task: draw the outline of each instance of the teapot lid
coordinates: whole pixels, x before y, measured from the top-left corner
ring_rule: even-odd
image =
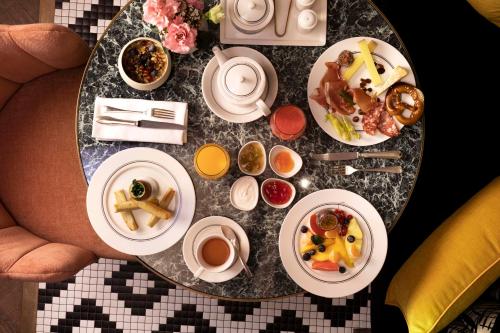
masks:
[[[236,0],[237,2],[235,7],[237,11],[237,15],[241,17],[244,20],[250,22],[256,22],[262,19],[266,15],[267,9],[267,0]]]
[[[247,64],[240,64],[235,65],[228,69],[225,75],[224,82],[228,91],[233,94],[239,96],[247,96],[253,93],[258,85],[260,80],[260,75],[251,65]]]

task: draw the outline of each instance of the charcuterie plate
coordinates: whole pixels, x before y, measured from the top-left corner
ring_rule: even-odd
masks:
[[[327,109],[311,98],[314,94],[316,89],[320,86],[320,82],[327,70],[326,63],[336,61],[342,51],[347,50],[351,51],[356,58],[360,54],[358,42],[363,39],[376,42],[376,48],[371,52],[374,62],[383,66],[384,72],[380,74],[383,82],[389,77],[392,71],[396,66],[400,66],[409,72],[401,81],[414,85],[416,84],[415,77],[410,65],[404,56],[393,46],[381,40],[368,37],[353,37],[338,42],[327,49],[317,60],[313,66],[309,77],[307,90],[310,109],[315,120],[322,129],[334,139],[347,144],[355,146],[367,146],[381,143],[391,138],[377,130],[374,135],[367,134],[363,129],[362,120],[363,116],[359,112],[359,107],[355,105],[356,111],[352,114],[348,116],[351,120],[356,130],[360,135],[359,139],[353,138],[349,141],[342,138],[335,130],[330,122],[326,120]],[[363,64],[359,69],[347,82],[350,88],[356,88],[360,87],[361,79],[370,79],[368,68]],[[386,93],[384,92],[379,97],[380,101],[384,101]],[[399,129],[404,126],[395,120]],[[341,73],[346,70],[342,68]],[[369,84],[367,88],[372,86]]]

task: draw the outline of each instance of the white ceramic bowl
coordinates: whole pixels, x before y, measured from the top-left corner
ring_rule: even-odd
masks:
[[[262,182],[260,190],[263,200],[270,206],[274,208],[281,209],[288,207],[293,201],[295,197],[296,193],[296,189],[295,189],[294,185],[287,181],[281,179],[273,178],[269,178]],[[271,181],[278,181],[283,182],[287,184],[291,187],[292,191],[292,194],[290,198],[286,203],[279,205],[273,204],[267,200],[263,189],[265,185],[266,184]]]
[[[243,145],[238,154],[238,166],[241,172],[248,175],[253,176],[257,176],[263,173],[265,169],[267,164],[267,160],[266,151],[264,146],[261,142],[257,141],[250,141]],[[243,169],[240,162],[240,157],[243,150],[246,146],[251,144],[255,143],[261,148],[263,155],[264,160],[261,169],[256,172],[252,173],[249,172]]]
[[[280,145],[276,145],[270,150],[269,155],[269,163],[272,170],[279,176],[283,178],[289,178],[293,176],[298,173],[298,172],[302,167],[303,163],[302,159],[298,153],[291,149],[287,147]],[[294,166],[292,170],[288,172],[280,172],[277,168],[274,161],[277,154],[283,151],[286,151],[290,153],[291,157],[294,162]]]
[[[155,89],[159,87],[166,81],[169,76],[172,67],[170,55],[168,51],[164,49],[161,43],[157,40],[151,38],[145,37],[139,37],[128,42],[122,49],[119,55],[118,60],[118,67],[120,75],[125,82],[131,87],[135,89],[140,90],[147,91]],[[125,71],[123,67],[123,60],[124,54],[127,49],[131,44],[141,40],[145,40],[152,41],[158,47],[163,51],[166,56],[167,62],[166,67],[161,75],[155,81],[148,83],[142,83],[135,81],[128,76]]]
[[[243,176],[236,180],[231,187],[230,192],[230,201],[233,206],[237,209],[244,211],[248,211],[253,210],[256,206],[258,202],[259,196],[259,187],[257,181],[254,177],[248,176]],[[236,197],[239,186],[242,186],[243,182],[248,182],[249,187],[248,191],[249,189],[255,193],[255,197],[249,199],[247,206],[243,206],[237,203]],[[241,189],[244,190],[246,189]]]

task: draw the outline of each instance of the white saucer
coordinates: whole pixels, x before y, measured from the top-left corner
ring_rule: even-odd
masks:
[[[221,118],[227,121],[237,123],[244,123],[253,121],[264,115],[253,105],[245,107],[241,106],[236,106],[225,101],[219,89],[217,81],[219,66],[214,56],[208,63],[204,70],[202,78],[202,91],[205,102],[211,111]],[[268,86],[263,96],[265,96],[264,101],[270,109],[276,98],[278,89],[278,79],[277,74],[271,62],[261,53],[253,49],[245,47],[232,47],[221,51],[229,58],[243,56],[249,57],[258,62],[265,71],[268,82]]]
[[[187,266],[192,273],[196,272],[200,266],[195,258],[194,251],[195,244],[197,243],[203,234],[210,231],[214,228],[220,229],[219,226],[226,225],[233,229],[239,239],[240,245],[240,252],[243,260],[247,263],[250,251],[250,246],[248,238],[242,227],[234,221],[228,218],[220,216],[210,216],[200,220],[192,225],[185,235],[182,248],[184,260]],[[199,278],[205,281],[214,283],[227,281],[237,276],[241,271],[244,268],[236,257],[235,263],[227,270],[221,273],[203,272]],[[222,238],[224,237],[221,230],[220,232]]]

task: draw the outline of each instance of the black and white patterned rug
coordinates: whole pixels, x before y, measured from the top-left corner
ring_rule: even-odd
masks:
[[[226,333],[231,332],[251,333],[272,332],[289,332],[314,333],[319,332],[352,333],[357,328],[370,328],[370,294],[368,288],[349,297],[330,299],[309,294],[272,301],[258,302],[234,302],[206,297],[164,281],[137,263],[106,259],[102,259],[79,272],[74,278],[61,283],[40,283],[36,332],[200,332]],[[90,46],[94,46],[113,17],[128,0],[55,0],[55,13],[54,22],[68,27],[80,35]]]
[[[272,301],[254,302],[243,302],[219,300],[198,294],[188,289],[176,286],[156,276],[138,263],[107,259],[100,259],[98,263],[93,264],[78,273],[75,277],[60,283],[40,283],[37,317],[37,332],[124,332],[167,332],[226,333],[235,332],[246,333],[283,332],[318,333],[322,332],[343,333],[355,332],[355,328],[370,328],[370,294],[368,288],[348,297],[330,299],[307,294]]]

